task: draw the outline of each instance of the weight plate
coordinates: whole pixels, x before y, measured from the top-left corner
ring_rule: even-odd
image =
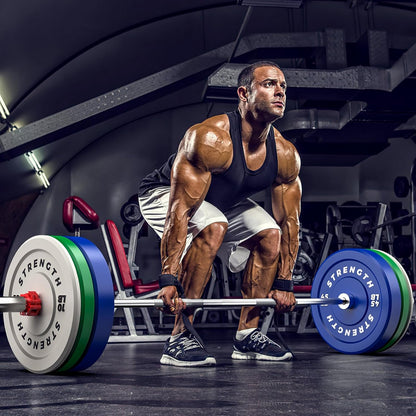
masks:
[[[12,351],[19,362],[28,370],[35,373],[47,373],[57,370],[66,360],[70,354],[77,337],[81,313],[81,297],[76,268],[68,252],[62,244],[52,237],[40,235],[30,238],[16,252],[11,262],[5,279],[4,290],[4,296],[16,296],[31,291],[37,292],[42,302],[42,308],[39,316],[22,316],[17,313],[4,313],[3,318],[7,338]]]
[[[307,284],[312,280],[313,276],[313,271],[315,267],[314,261],[312,259],[303,249],[299,249],[298,255],[294,266],[292,279],[295,284]]]
[[[54,236],[66,249],[70,255],[77,271],[77,276],[80,284],[81,302],[81,309],[80,324],[79,326],[76,340],[70,355],[66,361],[58,370],[61,371],[67,371],[76,365],[80,360],[87,348],[92,331],[94,321],[95,301],[94,289],[89,266],[82,253],[75,243],[65,237],[59,236]]]
[[[386,345],[379,349],[378,353],[386,350],[399,342],[405,334],[410,323],[412,315],[414,301],[411,284],[405,271],[397,259],[396,259],[388,253],[378,250],[372,250],[381,256],[390,264],[396,275],[400,287],[402,300],[402,305],[401,316],[396,331]]]
[[[407,197],[408,194],[410,189],[410,184],[408,178],[404,176],[399,176],[395,178],[394,183],[394,192],[396,196],[396,197],[401,198]]]
[[[135,226],[136,225],[141,221],[142,217],[138,200],[134,201],[129,201],[123,204],[120,211],[120,215],[125,224],[127,224],[131,226]]]
[[[373,226],[373,221],[371,217],[366,215],[363,215],[354,220],[352,224],[351,233],[353,240],[359,245],[363,247],[368,247],[370,243],[371,237],[371,231],[370,231]]]
[[[99,249],[93,243],[86,239],[81,237],[66,237],[76,244],[83,254],[89,266],[94,287],[95,301],[94,323],[88,347],[81,360],[71,371],[79,371],[84,370],[94,364],[102,354],[107,344],[113,324],[114,306],[114,291],[111,274],[106,261]]]
[[[344,249],[333,254],[323,262],[314,279],[311,292],[311,297],[332,298],[338,298],[342,293],[346,293],[351,299],[351,306],[345,309],[337,305],[328,305],[322,306],[312,305],[311,309],[316,327],[324,340],[332,347],[341,352],[349,354],[356,354],[375,351],[385,345],[393,335],[399,322],[402,307],[400,287],[394,272],[386,260],[370,250],[362,249]]]

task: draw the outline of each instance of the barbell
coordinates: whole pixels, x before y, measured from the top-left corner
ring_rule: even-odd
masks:
[[[96,362],[107,344],[113,323],[114,308],[127,307],[163,307],[163,302],[158,299],[139,299],[114,300],[114,289],[111,274],[103,255],[93,243],[82,237],[40,236],[29,238],[15,253],[8,269],[4,284],[4,297],[0,299],[0,309],[3,313],[6,335],[12,351],[18,361],[29,371],[42,374],[46,373],[84,370]],[[331,347],[343,353],[354,354],[383,351],[398,343],[405,334],[411,319],[413,306],[413,296],[410,282],[400,263],[388,254],[377,250],[357,249],[343,249],[329,256],[319,268],[312,284],[311,297],[297,299],[297,305],[310,305],[315,326],[322,337]],[[245,306],[270,307],[276,305],[273,299],[184,299],[188,307],[235,308]]]

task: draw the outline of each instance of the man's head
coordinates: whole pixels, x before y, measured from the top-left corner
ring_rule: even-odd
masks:
[[[259,61],[245,68],[240,74],[238,78],[238,87],[237,92],[239,99],[239,106],[241,114],[246,114],[250,113],[251,117],[259,121],[267,122],[271,122],[283,116],[286,104],[286,81],[283,72],[276,63],[268,61]]]
[[[238,87],[242,86],[247,88],[247,89],[251,90],[251,85],[254,78],[254,72],[256,68],[267,66],[275,67],[280,70],[281,70],[280,66],[272,61],[268,61],[264,60],[265,61],[259,61],[252,64],[244,68],[240,73],[238,77]]]

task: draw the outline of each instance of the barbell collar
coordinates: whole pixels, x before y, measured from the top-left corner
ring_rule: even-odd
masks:
[[[182,299],[187,306],[188,307],[224,308],[225,309],[255,306],[262,307],[276,307],[276,302],[270,298],[255,298],[253,299]],[[164,306],[162,299],[132,299],[118,300],[116,299],[114,303],[114,307],[152,307],[163,308]],[[311,305],[348,304],[350,300],[342,298],[303,298],[301,299],[297,299],[297,305]]]

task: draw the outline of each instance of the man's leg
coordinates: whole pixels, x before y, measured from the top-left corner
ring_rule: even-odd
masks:
[[[227,230],[227,219],[219,210],[212,205],[204,201],[188,223],[188,231],[187,242],[181,264],[181,269],[179,278],[184,288],[186,297],[195,298],[200,298],[211,273],[213,260]],[[195,335],[189,331],[184,331],[184,324],[181,317],[176,316],[171,338],[166,341],[160,362],[167,365],[182,366],[204,366],[216,364],[215,358],[209,355],[203,345]],[[169,199],[169,187],[162,187],[148,193],[139,199],[142,214],[147,222],[160,237],[162,237]]]
[[[212,264],[227,229],[227,223],[212,223],[199,232],[197,236],[193,238],[192,243],[183,259],[181,263],[181,270],[179,278],[184,289],[185,297],[190,298],[200,298],[208,281],[211,274]],[[208,353],[198,335],[190,328],[186,329],[182,312],[181,314],[175,316],[175,324],[170,338],[166,342],[162,356],[160,360],[161,364],[179,366],[207,366],[216,364],[215,358]],[[193,316],[187,316],[192,323]]]
[[[248,259],[243,277],[242,288],[242,292],[243,298],[266,298],[271,288],[276,275],[280,245],[280,230],[276,229],[267,229],[260,232],[251,238],[242,243],[242,246],[250,250],[250,255]],[[242,307],[238,329],[239,331],[258,327],[261,309],[258,307]]]
[[[213,261],[226,233],[227,227],[227,223],[213,223],[205,228],[194,238],[190,247],[182,261],[181,266],[181,274],[179,278],[185,292],[185,297],[193,299],[200,298],[211,275]],[[179,334],[185,330],[181,315],[177,315],[172,333],[172,335]],[[193,315],[188,317],[192,323]]]
[[[281,231],[275,221],[266,211],[253,201],[247,199],[225,213],[229,224],[227,233],[218,254],[221,259],[225,262],[233,273],[245,269],[242,283],[242,294],[244,298],[266,298],[271,288],[277,271],[280,246]],[[232,358],[237,359],[252,359],[274,361],[291,360],[292,353],[267,337],[257,329],[259,321],[261,308],[256,307],[243,307],[241,311],[240,320],[234,344]]]
[[[262,231],[242,244],[251,251],[244,273],[242,285],[242,293],[244,298],[265,298],[269,293],[276,275],[280,246],[280,230],[272,229]],[[240,320],[232,355],[232,359],[249,360],[285,361],[293,359],[292,353],[285,348],[270,339],[258,329],[261,310],[259,307],[243,307],[241,311]]]

